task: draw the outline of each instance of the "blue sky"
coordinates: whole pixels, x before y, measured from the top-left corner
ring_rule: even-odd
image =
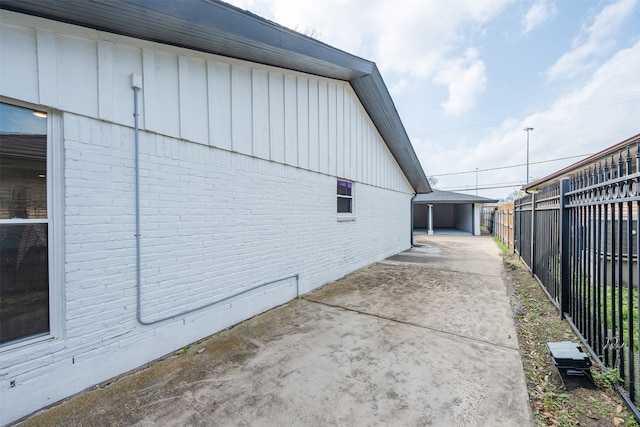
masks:
[[[640,132],[640,0],[596,1],[583,0],[541,1],[484,0],[455,1],[445,0],[324,0],[297,2],[286,0],[233,0],[229,3],[301,32],[314,31],[316,38],[335,47],[375,62],[379,68],[426,174],[436,176],[439,188],[475,193],[477,167],[478,195],[500,199],[521,186],[526,178],[526,166],[483,171],[526,163],[526,126],[535,128],[530,135],[530,178],[539,178],[576,161],[578,157],[538,164],[537,162],[594,153]]]

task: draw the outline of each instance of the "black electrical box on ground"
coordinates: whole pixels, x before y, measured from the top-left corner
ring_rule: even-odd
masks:
[[[588,355],[583,352],[579,344],[567,341],[561,342],[548,342],[547,345],[552,361],[558,370],[562,381],[566,389],[573,389],[579,387],[593,388],[594,384],[590,369],[591,367],[591,361]]]

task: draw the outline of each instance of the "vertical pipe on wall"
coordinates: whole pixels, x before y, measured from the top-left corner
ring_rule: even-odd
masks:
[[[415,192],[411,199],[410,204],[410,241],[411,247],[414,247],[414,238],[413,234],[414,230],[414,200],[417,196],[417,192],[416,194]]]
[[[135,190],[135,229],[136,251],[136,308],[137,320],[142,324],[149,324],[142,320],[141,305],[141,262],[140,233],[140,196],[139,173],[139,112],[138,97],[141,86],[141,76],[131,74],[131,85],[133,89],[134,101],[134,156]]]
[[[180,316],[208,307],[212,306],[248,293],[262,287],[282,281],[295,278],[296,282],[296,297],[300,297],[299,282],[299,274],[292,275],[279,279],[269,281],[247,288],[235,293],[210,302],[206,302],[199,306],[175,313],[171,313],[160,318],[149,321],[143,319],[142,312],[141,265],[141,243],[140,220],[140,181],[139,158],[139,104],[138,100],[139,90],[142,89],[142,76],[131,74],[131,86],[133,90],[134,100],[134,150],[135,198],[135,229],[136,251],[136,313],[138,322],[143,325],[152,325],[162,321]]]
[[[139,148],[138,95],[139,88],[134,87],[134,128],[135,172],[135,219],[136,257],[136,278],[137,300],[137,317],[139,322],[142,323],[141,302],[141,260],[140,237],[140,197],[139,174]]]

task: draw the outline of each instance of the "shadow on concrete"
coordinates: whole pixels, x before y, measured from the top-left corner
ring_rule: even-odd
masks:
[[[452,228],[434,228],[433,233],[435,235],[466,235],[471,236],[474,235],[470,232],[463,230]],[[413,232],[417,235],[428,235],[428,228],[414,228]]]

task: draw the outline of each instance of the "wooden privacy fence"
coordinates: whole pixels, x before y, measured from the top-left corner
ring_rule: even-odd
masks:
[[[498,238],[505,245],[510,248],[514,248],[514,230],[513,226],[514,222],[514,203],[508,203],[503,205],[495,207],[484,207],[482,213],[482,224],[493,236]]]

